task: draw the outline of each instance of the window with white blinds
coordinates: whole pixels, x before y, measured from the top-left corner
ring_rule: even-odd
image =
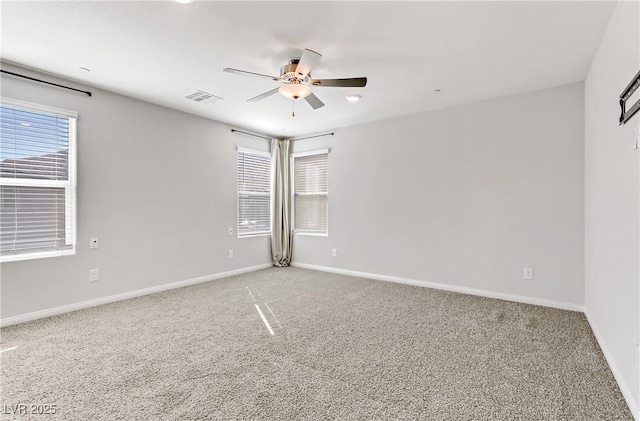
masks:
[[[294,207],[294,231],[298,233],[304,233],[324,235],[328,235],[328,150],[322,150],[297,154],[292,155]]]
[[[47,257],[74,253],[75,241],[75,147],[77,115],[72,112],[1,98],[0,103],[0,251],[2,261],[21,260],[40,257]]]
[[[271,157],[269,153],[247,149],[239,148],[237,152],[237,231],[238,237],[271,234]]]

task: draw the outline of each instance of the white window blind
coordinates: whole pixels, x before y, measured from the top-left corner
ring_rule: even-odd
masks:
[[[328,151],[324,150],[311,153],[293,154],[294,200],[294,231],[302,233],[328,234]]]
[[[74,253],[75,243],[75,157],[76,117],[74,113],[2,98],[0,106],[0,250],[2,261],[9,261]]]
[[[252,150],[239,148],[237,154],[237,193],[238,197],[237,222],[237,232],[239,237],[255,235],[271,234],[271,159],[270,154]]]

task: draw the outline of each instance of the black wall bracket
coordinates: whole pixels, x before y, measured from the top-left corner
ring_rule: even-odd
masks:
[[[629,107],[627,107],[627,102],[632,95],[640,88],[640,70],[634,77],[624,90],[620,95],[619,99],[619,103],[621,108],[621,114],[619,120],[619,125],[625,124],[627,120],[637,112],[640,108],[640,98],[633,104]]]

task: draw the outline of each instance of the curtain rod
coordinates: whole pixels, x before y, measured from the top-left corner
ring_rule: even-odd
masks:
[[[336,133],[332,132],[329,132],[331,133],[328,133],[317,135],[301,138],[291,139],[291,141],[294,141],[305,140],[319,137],[328,136],[332,136]]]
[[[270,141],[272,140],[271,138],[262,136],[247,132],[235,129],[231,129],[232,134],[233,133],[235,132],[263,139]],[[305,140],[319,137],[328,136],[332,136],[336,133],[332,132],[329,132],[331,133],[328,133],[317,135],[301,138],[293,139],[289,139],[292,141]]]
[[[270,141],[272,140],[271,138],[258,135],[247,132],[241,131],[242,130],[231,129],[232,134],[233,133],[235,132],[263,139]]]
[[[3,73],[14,76],[26,79],[33,81],[50,85],[78,92],[83,93],[89,96],[92,96],[92,93],[88,91],[85,91],[78,89],[62,85],[46,81],[23,75],[3,70],[0,69],[0,72]]]

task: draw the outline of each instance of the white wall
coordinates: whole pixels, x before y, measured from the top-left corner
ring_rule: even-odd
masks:
[[[366,272],[571,304],[578,308],[583,304],[583,154],[584,124],[583,85],[578,83],[541,91],[342,129],[332,136],[294,143],[294,152],[329,147],[329,237],[294,236],[294,263]],[[535,281],[523,281],[524,267],[535,268]],[[338,257],[331,257],[331,248],[338,248]]]
[[[640,114],[636,115],[623,126],[618,125],[619,109],[617,97],[640,68],[640,11],[639,2],[619,2],[614,11],[585,83],[585,273],[585,303],[586,313],[623,391],[637,418],[640,401],[639,370],[634,361],[634,341],[638,341],[640,326],[640,312],[639,227],[640,211],[638,151],[633,150],[634,128],[640,124]]]
[[[269,142],[233,134],[222,124],[94,88],[92,97],[11,77],[2,76],[1,96],[78,111],[78,194],[77,198],[78,244],[77,255],[6,263],[2,263],[1,316],[5,318],[183,280],[271,263],[269,237],[245,238],[228,237],[226,230],[236,224],[236,148],[240,145],[268,151]],[[100,269],[100,281],[88,283],[88,272],[94,268]],[[99,237],[99,250],[89,250],[89,237]],[[23,69],[16,69],[21,73],[56,81],[53,77],[35,74]],[[227,249],[234,249],[235,259],[227,259]],[[4,69],[16,71],[14,67],[3,65]],[[221,103],[206,106],[225,106]]]

